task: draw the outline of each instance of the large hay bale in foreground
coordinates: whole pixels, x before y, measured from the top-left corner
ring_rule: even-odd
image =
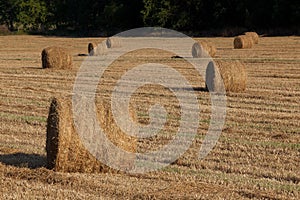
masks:
[[[107,38],[106,43],[107,48],[118,48],[122,46],[121,39],[117,37],[109,37],[111,38]]]
[[[72,68],[73,59],[72,57],[66,49],[64,48],[53,46],[52,47],[48,47],[43,50],[41,55],[42,57],[42,67],[45,68],[66,69]]]
[[[239,61],[226,61],[216,60],[218,61],[210,62],[208,65],[206,71],[206,88],[210,90],[208,91],[219,92],[223,92],[222,89],[222,81],[223,81],[225,89],[228,92],[240,92],[245,91],[246,88],[247,76],[245,68],[245,65]]]
[[[241,35],[234,38],[234,48],[237,49],[252,48],[253,44],[253,42],[252,37],[244,35]]]
[[[195,58],[200,58],[209,56],[214,57],[216,53],[216,47],[213,45],[207,42],[203,41],[194,43],[192,49],[192,56]]]
[[[85,147],[82,143],[73,123],[72,106],[71,98],[53,98],[51,102],[47,124],[47,137],[46,141],[47,161],[47,167],[56,171],[63,172],[89,172],[87,173],[96,172],[117,172],[104,164],[103,164],[94,157]],[[107,109],[107,104],[101,104],[101,111],[100,115],[102,116],[99,120],[106,131],[110,131],[107,136],[109,140],[126,151],[134,152],[136,149],[136,140],[124,134],[120,129],[116,129],[116,125],[113,121],[111,111]],[[117,155],[109,155],[108,152],[109,159],[120,162],[124,166],[131,168],[133,163],[128,161]],[[103,142],[101,141],[96,141],[93,145],[97,146],[97,142]],[[89,119],[85,119],[83,115],[83,120],[91,120]]]
[[[246,37],[247,36],[250,36],[252,39],[254,43],[254,44],[258,44],[259,40],[259,35],[255,32],[245,32]]]

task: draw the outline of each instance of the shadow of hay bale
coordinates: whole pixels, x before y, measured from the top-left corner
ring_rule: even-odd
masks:
[[[15,153],[11,154],[4,154],[0,155],[0,162],[6,165],[9,165],[17,167],[26,167],[32,169],[34,169],[44,167],[46,166],[46,156],[44,156],[37,154],[16,153]]]

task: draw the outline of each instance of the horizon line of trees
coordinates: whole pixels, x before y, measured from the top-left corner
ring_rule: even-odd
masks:
[[[213,29],[222,29],[230,27],[241,27],[254,30],[259,29],[286,28],[286,29],[300,27],[300,1],[296,0],[262,0],[258,1],[248,0],[162,0],[101,0],[97,1],[87,0],[0,0],[0,24],[4,24],[12,31],[20,29],[27,31],[38,31],[43,32],[51,30],[93,31],[114,30],[118,31],[145,26],[158,26],[172,29],[180,31],[199,31]]]

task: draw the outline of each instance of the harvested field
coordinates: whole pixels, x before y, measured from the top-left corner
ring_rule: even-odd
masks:
[[[129,69],[138,64],[156,62],[170,65],[186,77],[194,88],[200,105],[200,115],[198,133],[189,150],[173,164],[159,171],[137,175],[102,173],[64,173],[46,169],[46,139],[47,119],[51,97],[71,95],[77,71],[85,58],[76,55],[86,53],[87,43],[104,41],[106,38],[68,38],[33,36],[1,36],[0,59],[0,199],[30,199],[34,198],[61,199],[211,199],[300,199],[300,48],[300,37],[261,37],[258,44],[251,49],[233,49],[232,38],[199,38],[212,42],[217,48],[216,59],[239,60],[245,64],[247,75],[247,88],[243,93],[227,93],[227,115],[224,129],[216,146],[204,160],[197,160],[198,152],[209,125],[211,109],[210,96],[205,90],[205,83],[183,59],[172,59],[169,53],[150,49],[132,52],[121,57],[106,71],[97,90],[96,104],[100,103],[102,98],[108,98],[118,79]],[[138,139],[137,144],[137,152],[143,152],[158,149],[169,141],[177,130],[180,113],[177,100],[171,91],[163,88],[147,85],[136,92],[132,98],[132,105],[137,111],[137,120],[145,125],[149,123],[148,107],[159,101],[171,114],[163,130],[169,132],[165,135],[161,133],[149,139]],[[62,46],[70,50],[73,57],[73,67],[69,70],[52,69],[42,70],[41,51],[50,44],[56,46]],[[158,92],[154,96],[151,92]]]

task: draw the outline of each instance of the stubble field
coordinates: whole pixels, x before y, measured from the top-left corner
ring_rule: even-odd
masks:
[[[300,37],[262,37],[253,49],[233,50],[233,38],[205,38],[217,47],[216,59],[240,60],[245,63],[248,76],[246,92],[227,94],[227,115],[222,134],[216,146],[204,160],[198,160],[198,152],[210,122],[210,94],[200,89],[205,86],[203,80],[181,59],[172,59],[170,54],[152,50],[130,53],[113,64],[113,68],[106,73],[105,86],[99,87],[108,93],[99,92],[98,98],[107,97],[113,86],[124,70],[145,62],[158,62],[171,65],[190,80],[200,103],[201,115],[199,122],[198,134],[189,150],[175,163],[159,171],[139,175],[100,173],[61,173],[46,169],[46,156],[45,147],[47,118],[51,97],[71,94],[76,74],[85,57],[78,56],[78,54],[87,52],[87,44],[92,41],[101,42],[105,38],[67,38],[32,36],[0,36],[0,59],[0,199],[251,199],[300,199],[300,193]],[[41,69],[41,52],[43,48],[53,45],[62,46],[70,49],[74,59],[74,66],[72,70],[50,70]],[[141,102],[151,103],[158,99],[151,96],[152,89],[158,91],[150,86],[133,97],[139,102],[134,104],[142,115],[138,120],[143,124],[149,121],[145,107]],[[169,130],[176,129],[176,119],[178,122],[177,102],[173,97],[167,98],[169,93],[162,88],[160,98],[163,105],[170,106],[170,111],[174,111],[173,118],[165,128]],[[150,141],[140,140],[137,145],[140,152],[157,149],[171,138],[161,136]]]

